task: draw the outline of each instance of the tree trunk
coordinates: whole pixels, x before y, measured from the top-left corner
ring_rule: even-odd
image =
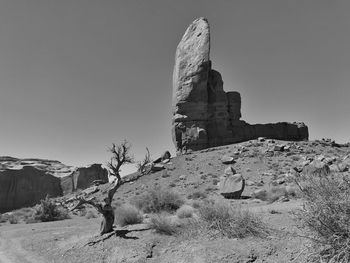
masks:
[[[105,205],[103,208],[103,213],[102,211],[103,218],[101,223],[100,234],[102,235],[113,231],[113,227],[115,216],[113,209],[110,205]]]

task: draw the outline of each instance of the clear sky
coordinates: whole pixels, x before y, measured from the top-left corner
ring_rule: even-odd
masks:
[[[339,142],[350,142],[350,1],[344,0],[239,0],[216,1],[160,0],[102,0],[0,0],[0,155],[56,159],[70,165],[84,165],[96,162],[105,163],[109,158],[107,147],[126,138],[132,143],[134,156],[141,160],[148,146],[154,158],[166,150],[174,151],[171,135],[171,119],[172,73],[176,46],[190,23],[198,17],[207,17],[211,26],[211,57],[213,68],[222,73],[225,91],[235,90],[240,92],[242,97],[242,119],[250,123],[263,123],[283,121],[303,121],[308,125],[311,139],[329,137]]]

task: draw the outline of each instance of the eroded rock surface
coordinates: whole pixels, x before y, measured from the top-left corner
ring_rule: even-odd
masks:
[[[199,18],[188,27],[179,44],[176,51],[174,71],[173,74],[173,100],[172,137],[178,153],[182,153],[191,150],[197,150],[244,141],[261,137],[284,140],[303,140],[308,139],[308,129],[306,125],[302,123],[292,123],[282,122],[274,124],[261,124],[251,125],[241,120],[241,97],[239,93],[234,91],[229,92],[225,92],[223,88],[223,81],[220,73],[212,68],[209,56],[210,52],[210,31],[208,21],[204,18]]]
[[[73,192],[78,189],[84,189],[90,187],[92,182],[96,180],[102,180],[108,183],[108,173],[106,169],[102,168],[100,164],[96,164],[86,167],[76,168],[62,164],[58,161],[38,159],[20,159],[6,156],[0,158],[0,212],[4,212],[19,208],[34,205],[47,196],[54,197]]]

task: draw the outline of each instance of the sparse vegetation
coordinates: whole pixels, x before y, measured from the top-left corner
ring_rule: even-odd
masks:
[[[162,211],[166,211],[171,212],[175,211],[184,204],[184,200],[180,196],[180,195],[171,191],[162,189],[157,187],[157,188],[150,190],[144,194],[139,197],[134,198],[132,202],[137,208],[147,213],[158,213]]]
[[[94,212],[90,210],[91,211],[87,211],[85,215],[86,220],[87,219],[96,218],[97,216]]]
[[[196,191],[192,193],[187,196],[188,199],[203,199],[207,198],[207,194],[204,192],[200,191]]]
[[[151,170],[151,166],[150,166],[152,162],[151,156],[148,148],[146,146],[146,152],[145,156],[143,160],[138,162],[136,166],[139,173],[140,172],[142,174],[146,174],[150,172]]]
[[[313,257],[314,262],[342,262],[340,263],[350,262],[350,230],[349,226],[350,220],[350,182],[348,177],[342,175],[332,174],[325,171],[321,173],[306,174],[298,183],[305,199],[304,209],[297,215],[305,227],[310,230],[313,235],[314,247],[319,253]]]
[[[18,218],[14,215],[12,214],[8,216],[8,220],[10,223],[11,224],[17,224],[18,222]]]
[[[140,212],[136,207],[129,204],[125,204],[127,205],[123,205],[117,208],[115,212],[115,219],[118,225],[122,226],[134,224],[142,223],[143,218]]]
[[[152,216],[151,221],[151,225],[150,223],[151,228],[155,230],[156,232],[160,234],[171,235],[178,233],[179,229],[171,220],[169,217],[163,214],[159,215],[156,215]]]
[[[267,228],[263,222],[255,215],[247,210],[243,210],[239,207],[232,207],[228,204],[224,203],[212,202],[206,202],[198,208],[200,219],[203,220],[205,228],[210,232],[231,238],[243,238],[249,236],[265,236],[268,232]]]
[[[58,205],[52,200],[47,197],[39,202],[41,203],[35,207],[35,211],[33,215],[32,219],[35,219],[31,222],[38,221],[44,222],[62,220],[70,218],[67,209],[59,205]]]
[[[177,217],[181,219],[184,218],[190,218],[192,217],[194,212],[194,208],[188,205],[184,205],[180,207],[176,212]]]

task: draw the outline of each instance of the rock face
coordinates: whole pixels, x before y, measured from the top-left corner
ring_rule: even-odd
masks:
[[[252,125],[240,120],[241,116],[241,95],[237,92],[225,92],[223,89],[223,81],[220,73],[211,68],[211,62],[209,57],[210,49],[210,31],[208,21],[204,18],[199,18],[188,27],[179,44],[176,51],[174,71],[173,74],[173,99],[172,136],[178,153],[186,152],[188,150],[197,150],[264,137],[273,139],[290,140],[303,140],[308,139],[308,128],[302,123],[290,123],[284,122],[273,124],[260,124]]]
[[[64,194],[70,193],[78,189],[84,189],[90,186],[93,181],[98,180],[102,180],[108,183],[108,173],[106,169],[102,168],[100,164],[95,164],[88,167],[78,168],[67,166],[57,161],[37,159],[19,159],[11,157],[0,157],[0,213],[27,206],[31,206],[37,203],[48,195],[52,197],[60,196]]]
[[[10,170],[12,169],[5,170],[0,173],[0,212],[3,212],[22,207],[31,206],[43,199],[44,199],[47,194],[52,197],[62,195],[62,191],[60,185],[60,179],[43,171],[31,166],[25,166],[19,170]]]
[[[78,168],[69,175],[61,178],[61,186],[64,194],[70,193],[75,191],[79,189],[85,189],[91,186],[92,182],[96,180],[101,180],[107,183],[108,181],[108,172],[106,169],[102,168],[101,164],[94,164],[87,167],[80,167]]]

